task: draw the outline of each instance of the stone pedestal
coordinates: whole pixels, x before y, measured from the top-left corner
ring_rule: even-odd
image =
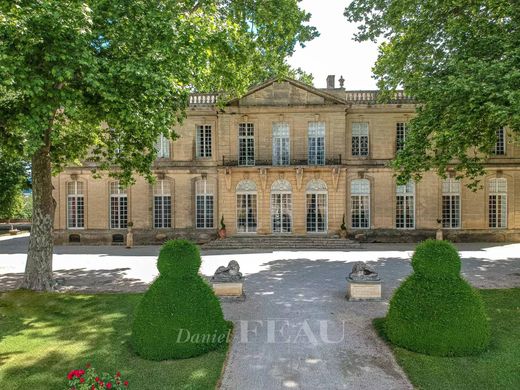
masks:
[[[436,240],[443,240],[443,233],[442,229],[438,229],[436,232]]]
[[[213,282],[212,284],[215,295],[223,297],[243,297],[243,282]]]
[[[133,234],[132,232],[128,232],[126,236],[126,248],[132,248],[133,246],[133,242],[134,242],[133,238]]]
[[[372,281],[352,280],[351,278],[347,278],[347,299],[351,301],[377,300],[381,300],[381,280]]]

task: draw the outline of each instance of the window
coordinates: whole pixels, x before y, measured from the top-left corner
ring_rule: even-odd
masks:
[[[204,179],[203,179],[196,182],[196,198],[195,202],[196,212],[196,228],[201,229],[214,228],[214,186]]]
[[[453,229],[460,228],[460,196],[461,186],[459,181],[451,178],[445,179],[442,184],[442,227],[444,228]]]
[[[289,127],[287,123],[273,123],[273,135],[272,139],[273,145],[273,165],[290,165],[290,148]]]
[[[415,228],[415,183],[411,181],[404,185],[398,185],[396,189],[396,228],[401,229],[411,229]]]
[[[254,123],[239,123],[239,151],[238,164],[242,166],[251,166],[255,165],[255,150],[254,127]]]
[[[242,180],[237,186],[236,192],[237,208],[236,212],[237,218],[237,233],[252,233],[256,232],[257,226],[257,190],[255,182],[248,180]]]
[[[370,183],[368,179],[357,179],[351,181],[351,226],[355,229],[366,229],[370,228]]]
[[[369,152],[369,132],[368,123],[364,122],[353,122],[352,125],[352,156],[368,156]]]
[[[212,157],[212,125],[196,125],[196,156],[199,158],[207,158]]]
[[[405,142],[407,134],[407,124],[403,122],[398,122],[396,125],[396,150],[397,152],[401,151],[404,147]]]
[[[326,183],[321,180],[314,179],[308,183],[306,193],[306,209],[307,213],[306,222],[307,232],[314,233],[323,233],[327,231],[327,219],[328,215],[327,200],[327,188]]]
[[[119,184],[119,182],[110,182],[110,227],[113,229],[122,229],[127,228],[128,216],[128,203],[126,189],[122,188]]]
[[[506,138],[505,129],[501,128],[496,131],[496,136],[497,138],[494,150],[494,154],[497,155],[505,155],[506,153]]]
[[[276,180],[271,187],[271,224],[273,233],[290,233],[292,230],[292,188],[289,182],[285,180]]]
[[[170,146],[169,139],[162,134],[160,134],[155,145],[155,146],[157,153],[157,158],[169,158],[170,156]]]
[[[503,178],[490,179],[488,184],[489,200],[489,228],[507,228],[507,180]]]
[[[308,129],[308,165],[325,165],[325,123],[321,122],[310,122]]]
[[[170,182],[163,180],[158,180],[154,186],[154,200],[153,204],[154,212],[154,228],[171,228],[172,212],[171,193],[170,186]]]
[[[76,181],[72,181],[67,183],[67,225],[69,229],[84,228],[84,201],[83,186],[83,182]]]

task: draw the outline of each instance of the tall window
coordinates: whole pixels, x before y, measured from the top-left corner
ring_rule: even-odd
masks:
[[[122,188],[119,184],[119,182],[110,182],[110,227],[113,229],[122,229],[127,228],[128,218],[128,202],[126,189]]]
[[[170,182],[165,180],[160,180],[155,183],[153,191],[154,191],[154,228],[171,228],[172,212],[171,193],[170,186]]]
[[[80,228],[84,228],[84,203],[83,182],[76,181],[72,181],[67,183],[67,224],[68,228],[73,229]]]
[[[496,131],[496,138],[497,138],[494,150],[494,154],[497,155],[505,155],[506,153],[506,136],[505,129],[501,128]]]
[[[254,128],[254,123],[239,123],[239,152],[238,161],[239,165],[244,166],[251,166],[255,165],[255,151]]]
[[[353,122],[352,125],[352,156],[368,156],[369,152],[369,132],[368,123],[364,122]]]
[[[207,158],[212,157],[212,125],[196,125],[196,156],[199,158]]]
[[[308,129],[308,165],[325,165],[325,123],[321,122],[310,122]]]
[[[489,228],[507,228],[507,180],[504,178],[496,178],[494,179],[490,179],[488,184],[489,200]]]
[[[196,182],[196,198],[195,202],[196,210],[196,228],[201,229],[210,228],[214,228],[214,186],[204,179],[203,179]]]
[[[327,220],[328,216],[327,199],[327,188],[326,183],[321,180],[312,180],[307,184],[306,195],[306,209],[307,213],[306,222],[307,232],[314,233],[323,233],[327,231]]]
[[[236,192],[237,206],[236,214],[237,216],[237,233],[251,233],[256,232],[257,226],[257,190],[255,182],[248,180],[244,180],[237,184]]]
[[[272,138],[273,146],[273,165],[290,165],[290,146],[289,125],[286,123],[273,123],[273,134]]]
[[[355,229],[365,229],[370,228],[370,183],[368,179],[356,179],[351,181],[351,226]]]
[[[411,229],[415,228],[415,183],[411,181],[404,185],[398,185],[396,189],[396,228],[401,229]]]
[[[447,179],[442,182],[442,224],[443,228],[455,229],[460,227],[460,194],[461,188],[460,181],[450,178]]]
[[[155,146],[157,153],[157,157],[160,158],[169,158],[170,156],[170,146],[169,139],[162,134],[160,134],[156,142]]]
[[[292,188],[289,182],[285,180],[276,180],[271,187],[271,224],[273,233],[290,233],[292,230]]]
[[[401,151],[404,147],[405,142],[407,134],[407,124],[403,122],[400,122],[396,123],[396,150],[397,152]]]

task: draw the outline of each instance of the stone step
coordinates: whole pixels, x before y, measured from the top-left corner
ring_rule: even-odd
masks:
[[[257,236],[251,237],[236,236],[223,239],[215,240],[202,245],[202,250],[209,250],[220,249],[224,250],[231,249],[288,249],[292,250],[305,249],[307,250],[318,249],[322,250],[327,249],[342,250],[355,249],[360,247],[359,243],[350,240],[332,237],[287,236]]]

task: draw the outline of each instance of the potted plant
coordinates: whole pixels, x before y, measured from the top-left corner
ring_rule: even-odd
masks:
[[[222,215],[220,222],[220,228],[218,231],[218,235],[220,239],[222,239],[226,238],[226,226],[224,222],[224,216]]]
[[[345,222],[345,214],[343,214],[342,223],[340,227],[340,237],[345,238],[347,237],[347,230]]]

